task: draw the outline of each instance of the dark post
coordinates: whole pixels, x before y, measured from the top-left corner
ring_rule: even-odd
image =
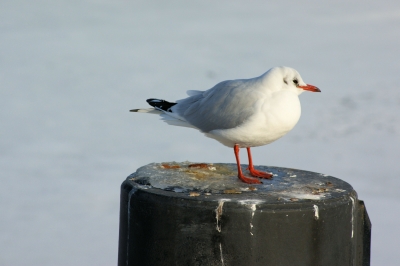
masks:
[[[363,202],[358,199],[356,193],[348,183],[334,177],[306,171],[275,167],[258,167],[258,169],[274,173],[273,180],[263,180],[263,185],[251,185],[240,182],[236,176],[236,166],[232,164],[194,164],[186,163],[176,163],[150,164],[140,168],[123,182],[121,189],[119,252],[118,265],[225,265],[342,265],[370,265],[370,249],[371,225]]]

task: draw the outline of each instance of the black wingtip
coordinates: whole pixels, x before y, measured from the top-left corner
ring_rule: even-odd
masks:
[[[175,103],[173,103],[160,99],[151,98],[146,100],[148,104],[157,109],[162,110],[167,112],[171,112],[170,108],[175,105],[177,104]]]
[[[159,103],[168,102],[166,101],[161,99],[151,98],[149,99],[147,99],[146,102],[150,104],[151,106],[151,104],[155,104]]]

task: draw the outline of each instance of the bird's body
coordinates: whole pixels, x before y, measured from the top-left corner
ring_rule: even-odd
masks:
[[[305,84],[296,70],[286,67],[275,67],[258,77],[250,79],[231,80],[220,82],[211,89],[204,91],[188,91],[189,97],[177,101],[173,103],[157,99],[148,99],[147,102],[155,108],[147,109],[135,109],[130,111],[159,113],[165,122],[172,125],[190,127],[198,129],[208,137],[215,139],[226,146],[235,148],[239,172],[241,172],[239,164],[238,148],[248,148],[249,158],[249,166],[251,160],[250,147],[264,146],[282,137],[294,127],[300,118],[301,111],[300,102],[298,96],[305,90],[316,92],[320,90],[314,86]],[[239,178],[248,183],[261,183],[256,179],[248,178],[239,173]],[[271,174],[267,176],[260,176],[266,178],[271,178]]]

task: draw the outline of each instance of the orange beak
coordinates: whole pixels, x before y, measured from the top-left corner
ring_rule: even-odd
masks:
[[[321,91],[318,87],[308,84],[304,86],[298,86],[298,88],[302,88],[301,89],[313,92],[321,92]]]

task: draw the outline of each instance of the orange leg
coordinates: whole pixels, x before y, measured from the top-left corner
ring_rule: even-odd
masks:
[[[242,172],[242,170],[240,164],[239,151],[240,149],[238,145],[236,143],[234,146],[234,151],[236,159],[237,164],[238,174],[239,179],[240,179],[244,182],[250,184],[261,184],[262,182],[257,179],[244,176]]]
[[[247,147],[248,158],[249,164],[248,168],[247,168],[252,176],[261,178],[272,179],[273,175],[269,173],[265,172],[262,172],[255,169],[254,168],[253,164],[252,159],[250,148],[251,147]]]

